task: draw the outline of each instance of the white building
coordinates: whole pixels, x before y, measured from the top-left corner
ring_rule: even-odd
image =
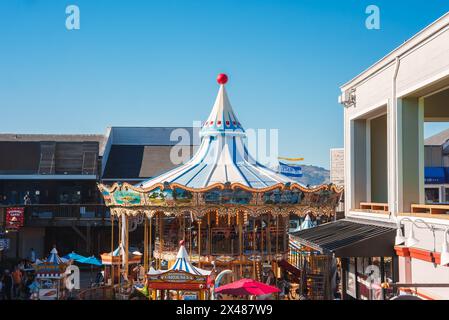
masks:
[[[368,223],[383,223],[399,225],[405,229],[406,244],[397,236],[395,250],[398,257],[399,283],[416,284],[415,286],[404,285],[400,287],[402,292],[412,293],[426,299],[449,299],[449,268],[440,264],[444,232],[449,226],[449,206],[439,205],[426,205],[425,196],[425,158],[423,128],[425,122],[448,121],[449,117],[449,13],[448,13],[418,33],[402,45],[388,54],[369,68],[341,87],[340,102],[344,105],[345,193],[345,218],[364,220]],[[448,284],[448,287],[435,287],[430,284]],[[409,235],[414,230],[414,238]]]
[[[333,148],[331,149],[330,150],[330,182],[338,186],[344,186],[344,149],[342,148]]]

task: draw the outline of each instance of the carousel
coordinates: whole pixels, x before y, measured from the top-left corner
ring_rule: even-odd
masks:
[[[325,221],[332,219],[343,191],[333,185],[306,187],[260,163],[249,154],[246,139],[246,132],[233,111],[225,87],[227,76],[221,73],[217,79],[220,87],[212,112],[200,131],[201,143],[195,155],[187,163],[138,185],[116,183],[111,186],[100,184],[99,188],[107,205],[110,209],[113,229],[118,225],[118,236],[112,235],[111,248],[115,247],[116,240],[123,248],[120,273],[129,273],[129,225],[143,224],[144,244],[143,262],[145,270],[149,271],[151,266],[158,270],[172,268],[179,258],[179,242],[184,241],[184,253],[197,268],[211,269],[215,267],[218,272],[225,269],[232,270],[235,279],[250,278],[263,281],[264,268],[271,269],[279,275],[278,262],[287,258],[289,252],[288,237],[289,220],[293,216],[304,217],[308,214]]]
[[[65,272],[68,265],[69,265],[69,261],[59,256],[56,248],[53,248],[46,259],[37,261],[34,267],[37,284],[35,294],[32,299],[41,300],[62,300],[66,298],[67,294],[65,283],[66,276]]]

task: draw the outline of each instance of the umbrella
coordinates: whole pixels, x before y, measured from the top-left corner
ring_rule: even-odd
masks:
[[[75,260],[80,263],[93,265],[100,266],[102,265],[102,262],[100,260],[93,256],[89,257],[84,257],[83,259]]]
[[[215,289],[215,293],[227,294],[231,295],[240,296],[252,295],[256,295],[256,296],[269,294],[281,292],[278,288],[271,286],[265,284],[251,279],[241,279],[237,281],[220,287]]]
[[[83,256],[78,254],[73,251],[72,252],[64,256],[63,258],[70,260],[78,261],[84,259],[85,259],[87,258]]]
[[[92,257],[86,257],[83,259],[78,260],[76,261],[83,264],[87,264],[91,265],[90,276],[90,281],[92,284],[92,278],[93,266],[101,266],[102,264],[102,262],[94,256],[90,256]]]

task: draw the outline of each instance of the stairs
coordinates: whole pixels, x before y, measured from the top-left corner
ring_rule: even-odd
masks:
[[[301,279],[302,271],[291,264],[287,261],[286,260],[282,260],[278,262],[279,267],[285,271],[286,271],[293,275],[294,279],[299,283],[300,279]]]
[[[45,175],[50,175],[55,174],[55,153],[56,143],[54,142],[43,142],[40,144],[41,152],[39,166],[38,170],[38,174]]]

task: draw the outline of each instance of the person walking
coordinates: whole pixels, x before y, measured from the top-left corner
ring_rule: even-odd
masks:
[[[6,269],[3,276],[2,280],[3,284],[3,296],[5,300],[11,300],[12,296],[12,292],[13,280],[11,275],[8,269]]]
[[[36,254],[34,250],[34,248],[30,248],[29,259],[30,262],[34,264],[36,261]]]
[[[13,284],[13,296],[14,298],[18,298],[20,293],[20,290],[22,282],[22,272],[19,267],[20,266],[16,266],[15,269],[12,274]]]

